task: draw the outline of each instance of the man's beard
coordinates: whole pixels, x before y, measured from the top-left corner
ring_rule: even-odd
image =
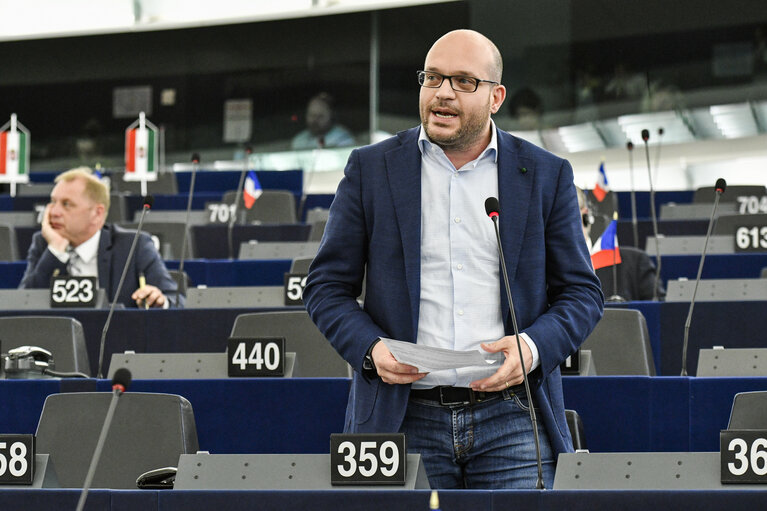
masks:
[[[462,121],[457,131],[448,135],[438,135],[431,130],[427,121],[433,109],[442,106],[438,102],[428,106],[427,111],[421,113],[422,121],[426,134],[432,142],[438,145],[444,150],[462,151],[472,146],[480,139],[484,136],[489,115],[482,111],[476,111],[468,117],[464,116],[464,112],[454,107],[449,107],[451,111],[455,112]]]

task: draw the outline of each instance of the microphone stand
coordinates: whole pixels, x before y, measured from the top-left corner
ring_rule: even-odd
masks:
[[[530,416],[534,437],[536,451],[537,467],[537,476],[536,489],[544,489],[542,470],[542,462],[540,450],[540,442],[538,432],[536,415],[530,390],[528,377],[520,342],[519,334],[505,262],[498,225],[498,213],[497,210],[489,214],[494,224],[505,287],[511,315],[513,331],[516,341],[523,375],[523,379],[526,393],[528,397]],[[497,198],[495,202],[497,205]]]
[[[98,378],[103,378],[102,370],[106,337],[116,305],[119,296],[125,280],[128,268],[134,253],[138,238],[140,234],[144,219],[147,211],[151,208],[153,201],[152,196],[146,196],[144,202],[136,233],[134,236],[115,294],[110,306],[109,312],[101,335],[98,364],[98,370],[97,374]]]
[[[651,216],[654,234],[656,241],[656,261],[657,259],[656,271],[653,294],[653,300],[658,302],[658,284],[660,279],[661,267],[660,239],[658,235],[658,227],[656,215],[655,198],[655,192],[653,186],[652,174],[651,170],[648,144],[649,136],[649,131],[645,128],[641,134],[644,142],[649,182],[650,190],[650,202]]]
[[[638,227],[636,205],[636,198],[634,180],[633,153],[634,144],[630,141],[627,142],[627,147],[629,158],[630,184],[631,184],[630,195],[631,200],[632,222],[633,235],[634,245],[637,249],[641,249],[638,242]]]
[[[693,294],[684,327],[683,347],[682,360],[682,367],[681,376],[687,376],[687,358],[689,331],[691,323],[691,319],[699,282],[701,279],[702,270],[707,250],[708,242],[711,234],[715,213],[717,209],[720,197],[726,186],[726,182],[721,178],[716,182],[715,199],[708,226],[702,254],[696,278]]]
[[[186,213],[185,227],[181,251],[179,266],[179,271],[180,279],[185,281],[184,274],[184,263],[187,243],[191,209],[193,199],[196,177],[196,173],[199,166],[200,160],[199,154],[195,153],[192,156],[192,170]],[[176,298],[176,306],[181,308],[180,297],[179,299],[181,285],[179,281],[175,294]]]
[[[131,374],[126,368],[120,368],[115,373],[112,386],[113,392],[112,398],[95,448],[78,502],[76,511],[82,511],[84,507],[90,487],[104,447],[108,431],[111,425],[119,398],[129,385],[131,380]]]
[[[250,145],[245,150],[245,160],[239,179],[238,186],[233,205],[234,207],[234,211],[230,217],[228,227],[228,237],[229,259],[235,259],[233,243],[233,227],[239,217],[241,210],[240,205],[242,201],[242,197],[245,177],[249,168],[249,158],[252,152]]]

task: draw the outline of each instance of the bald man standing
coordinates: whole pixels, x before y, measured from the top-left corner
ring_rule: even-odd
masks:
[[[536,455],[528,406],[535,405],[538,415],[545,487],[551,488],[557,454],[572,451],[572,443],[566,423],[559,366],[585,339],[602,315],[603,297],[582,234],[572,171],[568,162],[496,128],[491,118],[505,100],[500,52],[490,40],[475,31],[459,30],[444,34],[430,49],[418,77],[421,125],[382,142],[352,151],[336,195],[319,252],[311,267],[303,297],[313,321],[355,370],[344,429],[348,432],[405,432],[410,450],[421,454],[432,488],[534,488],[537,477]],[[503,364],[424,373],[396,361],[380,338],[393,338],[433,347],[503,354]],[[483,208],[486,197],[499,197],[501,237],[532,396],[527,396],[523,384],[523,372],[500,271],[495,231]],[[356,301],[366,278],[365,304],[361,309]]]

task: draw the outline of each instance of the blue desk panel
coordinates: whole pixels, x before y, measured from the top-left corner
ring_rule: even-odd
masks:
[[[726,428],[734,395],[741,391],[767,390],[767,378],[621,377],[564,377],[565,407],[577,411],[582,418],[588,448],[593,452],[719,451],[719,431]],[[216,453],[328,453],[330,433],[342,431],[350,380],[345,378],[302,378],[284,379],[254,378],[215,380],[135,380],[129,391],[174,393],[187,397],[193,406],[201,449]],[[0,433],[34,433],[45,397],[54,392],[108,390],[110,381],[89,379],[76,382],[47,383],[42,385],[36,381],[0,381],[0,398],[7,400],[10,395],[14,413],[0,415]]]

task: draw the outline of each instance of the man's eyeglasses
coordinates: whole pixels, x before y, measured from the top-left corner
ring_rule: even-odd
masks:
[[[439,88],[445,79],[449,80],[452,89],[457,92],[472,93],[476,91],[480,83],[484,82],[499,85],[499,82],[488,80],[484,80],[468,76],[458,75],[449,76],[430,71],[424,71],[422,70],[417,72],[419,86],[430,88]]]

